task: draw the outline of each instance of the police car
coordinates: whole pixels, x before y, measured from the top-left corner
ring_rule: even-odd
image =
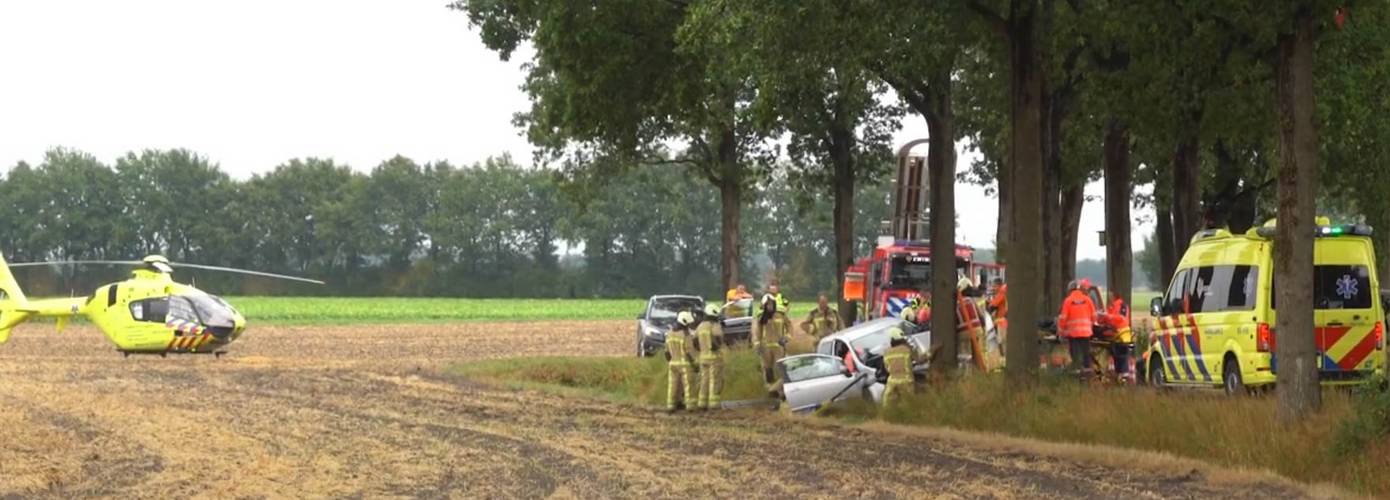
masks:
[[[1150,303],[1153,316],[1147,368],[1149,382],[1155,386],[1174,385],[1222,387],[1229,395],[1275,384],[1279,361],[1274,354],[1277,340],[1273,276],[1274,220],[1241,235],[1222,229],[1206,230],[1196,234],[1176,270],[1164,295]],[[1315,331],[1320,379],[1326,384],[1350,384],[1381,374],[1385,368],[1384,314],[1369,227],[1364,225],[1331,226],[1326,218],[1319,217],[1314,256]]]

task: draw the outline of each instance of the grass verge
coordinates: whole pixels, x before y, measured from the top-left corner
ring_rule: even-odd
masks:
[[[1279,423],[1275,417],[1277,401],[1274,397],[1231,398],[1212,393],[1177,391],[1166,392],[1129,388],[1082,387],[1065,378],[1051,376],[1029,391],[1009,390],[999,375],[966,377],[953,383],[934,385],[880,416],[891,423],[944,427],[1055,441],[1157,451],[1231,467],[1269,470],[1308,483],[1331,482],[1369,495],[1390,492],[1390,444],[1383,427],[1364,430],[1374,418],[1377,403],[1362,395],[1354,396],[1344,391],[1326,390],[1322,413],[1289,427]],[[1338,435],[1353,433],[1359,439],[1338,439]]]
[[[668,371],[665,359],[659,355],[646,358],[547,357],[496,360],[456,365],[448,370],[454,374],[502,383],[510,386],[546,389],[558,388],[563,391],[618,401],[645,405],[664,406],[666,402]],[[723,400],[728,401],[762,398],[763,394],[761,379],[757,377],[759,362],[755,353],[749,348],[730,349],[725,359]]]

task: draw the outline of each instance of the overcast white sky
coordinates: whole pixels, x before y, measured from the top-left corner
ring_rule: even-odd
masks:
[[[238,2],[194,0],[18,0],[0,2],[0,167],[7,169],[22,159],[37,164],[45,150],[56,145],[80,149],[109,162],[131,149],[184,147],[208,156],[234,176],[245,177],[296,157],[331,157],[364,171],[396,153],[424,161],[445,159],[463,165],[504,153],[529,162],[531,149],[510,122],[512,114],[528,106],[521,84],[520,56],[507,64],[483,47],[462,14],[444,9],[445,0],[245,0]],[[992,247],[998,204],[979,187],[960,185],[957,196],[962,241],[973,246]],[[1078,257],[1104,257],[1094,233],[1103,228],[1099,183],[1086,190],[1098,200],[1085,205]],[[921,119],[907,117],[899,142],[926,135]],[[1135,228],[1136,251],[1152,224]]]

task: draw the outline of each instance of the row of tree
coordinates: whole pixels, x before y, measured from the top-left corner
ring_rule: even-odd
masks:
[[[504,156],[461,168],[442,162],[421,164],[404,157],[391,158],[365,173],[327,159],[296,159],[245,180],[233,179],[207,158],[185,150],[131,152],[109,166],[87,153],[55,148],[38,165],[17,164],[0,183],[0,248],[10,262],[135,259],[161,252],[174,261],[228,266],[322,278],[330,283],[324,288],[198,272],[185,276],[221,293],[266,293],[514,297],[634,297],[667,291],[719,295],[717,192],[684,165],[671,164],[623,169],[600,184],[566,185],[551,171],[520,167]],[[753,187],[756,200],[739,232],[753,250],[741,264],[757,286],[776,276],[797,297],[832,291],[835,281],[826,197],[809,196],[778,178]],[[59,266],[15,269],[21,281],[34,295],[81,293],[127,272],[122,266],[76,268]],[[886,185],[866,191],[853,211],[863,230],[854,238],[858,251],[866,251],[887,208]]]
[[[1016,298],[1011,310],[1015,324],[1030,324],[1056,307],[1074,269],[1078,222],[1087,180],[1105,178],[1107,262],[1112,289],[1131,289],[1130,208],[1136,184],[1152,183],[1154,196],[1139,201],[1154,208],[1162,276],[1169,276],[1192,234],[1207,225],[1228,225],[1237,230],[1276,210],[1280,223],[1275,271],[1280,286],[1279,359],[1302,359],[1315,355],[1309,278],[1314,200],[1320,193],[1339,193],[1372,223],[1386,223],[1390,199],[1370,189],[1390,177],[1384,140],[1390,119],[1385,98],[1390,57],[1390,4],[1357,0],[1177,0],[1151,3],[1114,0],[997,0],[848,2],[835,0],[619,0],[599,3],[562,0],[459,0],[451,6],[465,12],[485,43],[507,59],[524,43],[535,49],[525,86],[533,106],[516,116],[544,160],[562,161],[573,178],[602,177],[604,158],[668,158],[662,146],[673,142],[693,145],[675,159],[693,165],[720,194],[723,282],[736,280],[742,249],[738,230],[749,187],[776,170],[782,147],[794,160],[797,185],[832,196],[837,264],[851,255],[856,180],[875,177],[900,114],[910,114],[928,125],[932,244],[938,252],[933,295],[951,294],[949,247],[954,238],[955,141],[966,139],[983,157],[962,174],[997,190],[1000,208],[997,242]],[[1310,363],[1281,371],[1281,398],[1290,421],[1318,405],[1316,372]],[[1027,335],[1010,336],[1008,369],[1016,382],[1034,380],[1036,347]],[[946,358],[955,356],[950,315],[935,315],[933,330],[941,333]],[[1260,201],[1271,185],[1278,185],[1278,204]]]

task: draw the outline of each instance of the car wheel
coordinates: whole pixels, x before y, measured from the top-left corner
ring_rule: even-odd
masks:
[[[1239,367],[1234,358],[1228,357],[1223,364],[1223,385],[1226,395],[1231,396],[1239,396],[1247,393]]]
[[[1149,385],[1157,389],[1163,389],[1167,387],[1166,378],[1166,374],[1163,369],[1160,358],[1155,357],[1150,360],[1148,371],[1148,377]]]

